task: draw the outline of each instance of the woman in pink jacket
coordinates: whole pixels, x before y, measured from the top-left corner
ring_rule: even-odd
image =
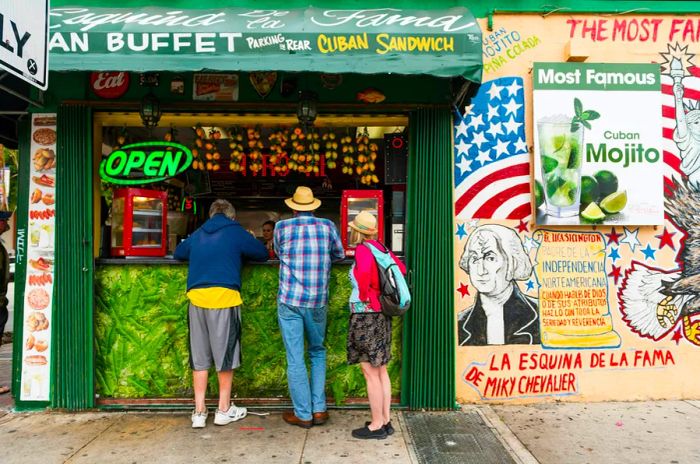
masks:
[[[361,439],[383,439],[394,433],[390,418],[391,386],[387,365],[391,357],[391,318],[381,313],[379,276],[377,264],[369,246],[373,246],[382,251],[388,251],[385,246],[376,240],[377,232],[377,219],[370,211],[361,211],[349,225],[352,229],[349,241],[349,245],[356,245],[355,254],[355,261],[350,271],[350,277],[352,288],[349,304],[351,314],[349,324],[347,347],[348,364],[360,364],[366,381],[372,419],[362,427],[352,431],[352,436]],[[392,257],[405,275],[405,266],[390,252]]]

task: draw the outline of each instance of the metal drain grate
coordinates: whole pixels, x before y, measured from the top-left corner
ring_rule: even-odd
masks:
[[[491,430],[484,422],[477,412],[404,412],[405,423],[420,464],[492,464],[516,464],[511,456]]]

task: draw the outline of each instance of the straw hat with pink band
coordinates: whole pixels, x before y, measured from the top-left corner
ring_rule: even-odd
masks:
[[[312,211],[317,209],[321,205],[321,201],[315,198],[311,189],[304,186],[299,186],[292,197],[285,200],[286,205],[293,210],[298,211]]]
[[[364,235],[373,235],[377,233],[377,220],[375,216],[368,210],[363,210],[348,224],[351,228],[359,232]]]

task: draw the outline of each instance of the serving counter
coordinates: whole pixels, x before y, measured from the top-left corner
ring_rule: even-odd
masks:
[[[186,284],[187,264],[168,258],[122,259],[97,259],[95,269],[95,311],[96,391],[102,405],[137,399],[191,398],[193,394],[191,372],[188,362],[188,342]],[[279,261],[244,265],[242,276],[243,287],[241,291],[243,303],[242,366],[235,371],[233,392],[240,398],[259,399],[283,398],[288,396],[285,353],[277,322],[276,299],[278,288]],[[326,344],[327,350],[327,393],[329,403],[342,404],[349,398],[366,398],[366,388],[359,366],[348,366],[346,362],[346,341],[348,318],[347,304],[350,291],[348,275],[350,259],[332,265],[330,282]],[[402,330],[400,319],[394,318],[392,360],[388,367],[392,382],[392,394],[397,395],[400,390],[400,365]],[[208,398],[218,394],[216,376],[210,376]]]

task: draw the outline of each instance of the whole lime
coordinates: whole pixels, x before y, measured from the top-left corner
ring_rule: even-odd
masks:
[[[601,170],[596,172],[594,176],[598,183],[600,197],[604,198],[618,190],[618,179],[615,174],[610,171],[606,170]]]
[[[585,175],[581,179],[581,206],[584,207],[588,204],[592,202],[597,202],[600,196],[600,192],[598,182],[594,177]]]
[[[535,182],[535,200],[536,208],[538,208],[543,205],[544,199],[544,190],[542,185],[537,179]]]

